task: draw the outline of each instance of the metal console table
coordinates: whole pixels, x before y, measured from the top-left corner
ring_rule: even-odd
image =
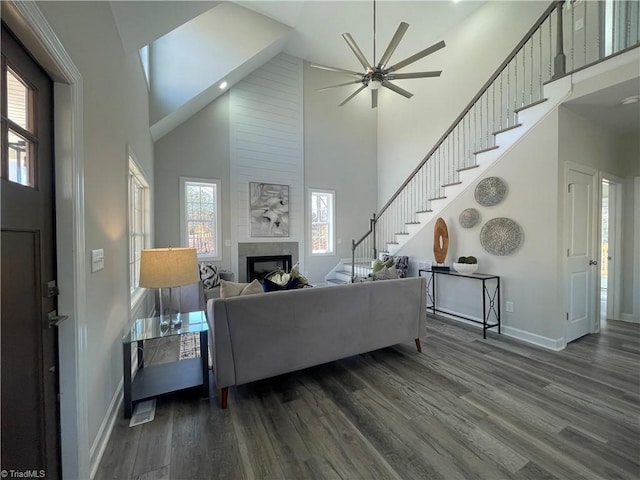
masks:
[[[486,333],[488,329],[498,327],[498,333],[501,333],[500,289],[500,277],[496,275],[491,275],[478,273],[470,274],[463,274],[453,271],[434,271],[430,269],[420,269],[418,273],[421,277],[428,273],[427,290],[427,303],[431,302],[426,309],[431,309],[435,315],[436,312],[444,313],[469,321],[483,325],[483,338],[486,338]],[[470,317],[441,310],[437,308],[436,301],[436,281],[437,275],[443,275],[466,278],[482,282],[482,299],[483,317],[482,321]],[[493,289],[487,286],[487,282],[496,284]]]

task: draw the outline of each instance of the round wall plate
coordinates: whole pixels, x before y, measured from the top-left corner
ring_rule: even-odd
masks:
[[[517,250],[523,241],[524,235],[522,230],[518,223],[508,218],[503,217],[499,217],[490,220],[483,225],[480,234],[480,241],[483,247],[488,253],[498,256],[505,256],[510,254]]]
[[[471,228],[475,226],[479,222],[480,218],[480,214],[477,209],[473,208],[467,208],[460,213],[459,217],[459,221],[460,225],[464,228]]]
[[[478,203],[483,206],[493,206],[501,202],[504,198],[507,192],[507,186],[505,182],[498,177],[487,177],[478,183],[475,189],[475,198]]]

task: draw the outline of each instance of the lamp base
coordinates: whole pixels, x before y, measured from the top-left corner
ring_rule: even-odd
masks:
[[[166,314],[160,316],[160,324],[161,328],[167,328],[171,329],[180,328],[182,324],[182,319],[181,321],[180,313],[173,314]]]

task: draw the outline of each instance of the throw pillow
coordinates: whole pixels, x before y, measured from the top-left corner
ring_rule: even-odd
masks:
[[[390,258],[385,261],[378,259],[374,260],[372,267],[372,273],[375,273],[381,270],[385,267],[391,267],[394,263],[394,259]]]
[[[387,261],[391,260],[393,265],[395,266],[398,271],[398,278],[405,278],[407,275],[409,263],[409,256],[391,256],[387,254],[383,254],[382,259],[383,261]]]
[[[264,292],[278,291],[283,290],[295,289],[299,288],[299,278],[293,278],[285,285],[281,285],[274,282],[266,278],[263,281],[263,288]]]
[[[385,266],[379,271],[373,274],[373,279],[377,281],[378,280],[384,280],[395,279],[399,278],[397,269],[393,266],[389,268]]]
[[[200,277],[202,281],[204,289],[210,289],[216,287],[220,284],[220,277],[217,266],[213,264],[207,263],[200,263],[199,266],[200,273]]]
[[[261,284],[258,280],[254,280],[250,283],[239,283],[221,280],[220,283],[220,298],[228,298],[238,296],[255,294],[263,292]]]

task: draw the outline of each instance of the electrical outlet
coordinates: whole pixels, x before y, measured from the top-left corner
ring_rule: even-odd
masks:
[[[91,251],[91,272],[94,273],[104,269],[104,249],[97,249]]]
[[[513,313],[514,311],[514,303],[509,301],[507,301],[505,307],[506,305],[506,312]]]

